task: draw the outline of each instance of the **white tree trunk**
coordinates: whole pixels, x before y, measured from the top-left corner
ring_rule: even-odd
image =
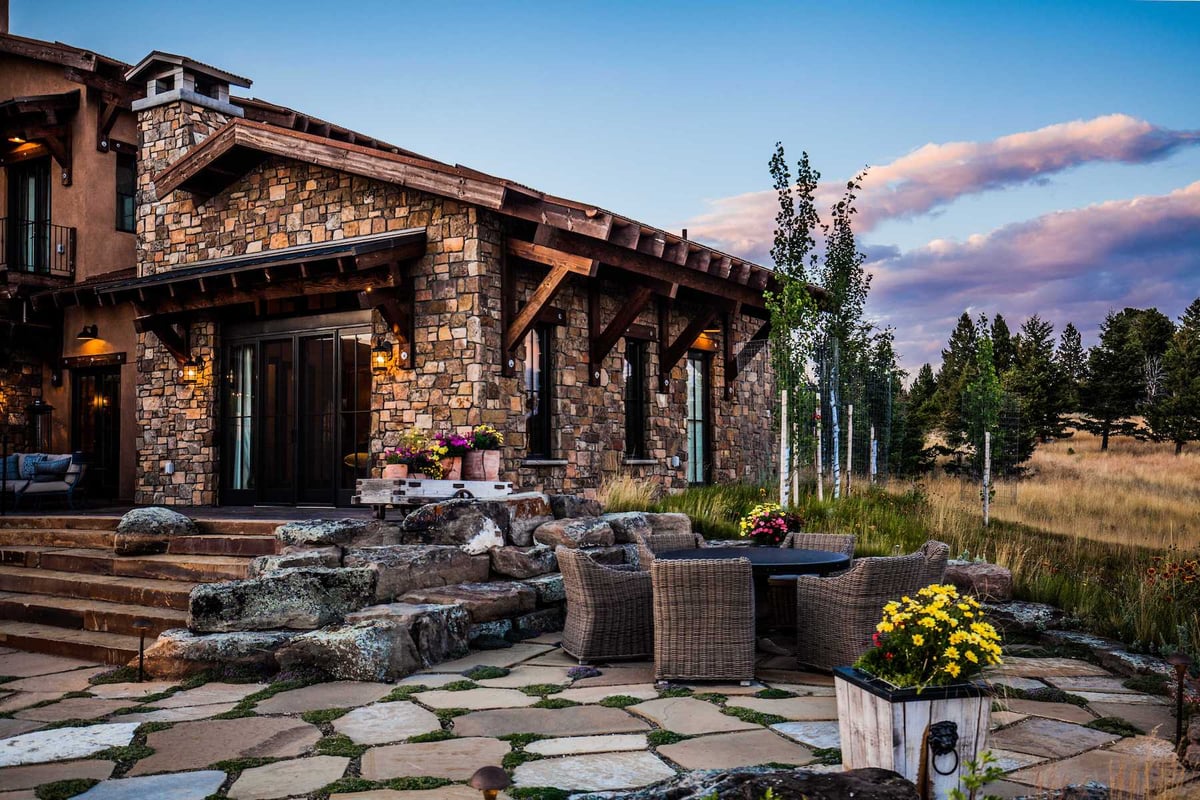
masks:
[[[788,391],[785,389],[781,391],[780,411],[781,417],[781,427],[779,448],[779,502],[781,506],[787,505],[790,491],[789,483],[791,475],[790,455],[791,449],[791,429],[788,406]]]

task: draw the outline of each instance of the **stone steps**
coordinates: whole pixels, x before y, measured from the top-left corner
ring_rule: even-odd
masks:
[[[187,613],[181,610],[165,608],[155,608],[138,605],[26,593],[0,592],[0,620],[34,623],[62,628],[137,636],[139,631],[134,627],[135,620],[144,620],[150,623],[147,635],[150,640],[166,629],[186,627]]]
[[[218,555],[163,555],[119,556],[103,550],[87,548],[0,547],[0,564],[55,571],[196,582],[211,582],[245,578],[249,562],[247,558]]]
[[[279,543],[273,535],[246,534],[235,535],[227,534],[203,534],[172,539],[168,547],[168,555],[199,555],[232,556],[250,558],[262,555],[271,555],[279,552]]]
[[[153,608],[169,608],[186,611],[188,607],[188,597],[195,582],[91,574],[7,565],[0,567],[0,592],[9,592],[35,594],[146,606]]]
[[[6,620],[0,620],[0,644],[28,651],[57,655],[115,665],[124,665],[138,655],[139,637],[113,633],[63,628],[45,624]]]
[[[0,547],[53,547],[68,548],[75,547],[113,550],[115,533],[111,530],[93,530],[73,528],[47,528],[14,526],[8,527],[0,526]]]

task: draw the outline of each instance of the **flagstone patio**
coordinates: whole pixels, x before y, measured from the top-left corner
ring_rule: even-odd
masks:
[[[557,648],[558,636],[550,634],[511,648],[477,653],[391,685],[338,681],[290,688],[262,683],[213,682],[185,687],[167,682],[88,683],[104,671],[92,663],[0,649],[0,715],[0,800],[32,800],[38,787],[74,779],[69,796],[106,800],[149,797],[200,800],[215,795],[250,800],[301,797],[365,800],[479,797],[463,783],[479,765],[504,764],[519,787],[550,786],[582,792],[640,787],[689,769],[720,769],[760,764],[787,764],[836,771],[840,744],[830,677],[791,669],[787,658],[765,657],[754,686],[680,684],[659,692],[648,664],[600,665],[601,675],[572,682],[565,671],[574,663]],[[1172,751],[1174,720],[1164,698],[1132,691],[1116,676],[1084,660],[1012,657],[996,678],[1023,691],[1064,690],[1066,697],[997,700],[990,746],[1008,775],[989,791],[1007,798],[1094,779],[1120,788],[1122,797],[1153,797],[1174,786],[1178,797],[1200,795],[1200,773],[1182,771]],[[1115,715],[1142,729],[1142,734],[1123,737],[1088,724]],[[472,682],[463,673],[480,666],[495,667]]]

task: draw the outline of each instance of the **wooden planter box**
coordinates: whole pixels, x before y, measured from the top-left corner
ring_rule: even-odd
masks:
[[[960,779],[967,771],[967,764],[986,750],[990,726],[991,700],[985,687],[971,684],[927,688],[919,694],[916,689],[898,689],[853,667],[837,667],[834,672],[843,763],[846,770],[871,767],[891,769],[917,784],[921,798],[946,798],[951,790],[960,787]],[[953,723],[958,737],[952,751],[935,757],[926,738],[930,726],[945,722]]]

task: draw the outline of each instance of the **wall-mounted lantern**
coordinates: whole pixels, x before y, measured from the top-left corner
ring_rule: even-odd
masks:
[[[188,358],[182,365],[180,374],[181,378],[184,383],[195,384],[199,379],[202,366],[200,358]]]
[[[387,341],[386,337],[380,336],[371,350],[371,368],[374,373],[381,373],[386,372],[391,363],[393,351],[391,346]]]
[[[95,323],[90,325],[84,325],[77,335],[76,339],[80,341],[89,341],[98,339],[98,327]]]

